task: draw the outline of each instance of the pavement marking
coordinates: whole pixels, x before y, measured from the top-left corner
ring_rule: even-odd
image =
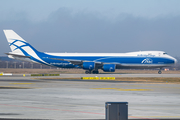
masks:
[[[80,111],[68,110],[63,110],[61,111],[73,112],[84,113],[93,114],[106,115],[103,113],[98,113],[90,112]]]
[[[115,80],[115,77],[81,77],[82,80]]]
[[[136,116],[128,116],[128,119],[130,117],[131,118],[140,119],[153,120],[161,120],[159,119],[147,118]]]
[[[11,84],[36,84],[34,83],[8,83]]]
[[[155,118],[180,118],[180,116],[139,116],[142,117]]]
[[[7,104],[0,104],[0,105],[14,107],[18,107],[31,108],[39,109],[50,110],[64,111],[70,112],[74,112],[83,113],[93,114],[106,115],[104,113],[100,113],[90,112],[81,111],[69,110],[65,110],[50,108],[44,108],[40,107],[26,106],[13,105]]]
[[[0,86],[0,89],[33,89],[35,88],[25,87],[13,86]]]
[[[145,87],[158,88],[169,88],[180,89],[180,87],[175,87],[163,86],[158,86],[160,85],[156,86],[151,86],[139,85],[115,85],[118,86],[125,86],[138,87]]]
[[[92,89],[96,89],[107,90],[111,90],[124,91],[152,91],[152,89],[130,89],[116,88],[90,88]]]
[[[105,115],[105,113],[101,113],[89,112],[81,111],[69,110],[65,110],[50,108],[44,108],[40,107],[26,106],[13,105],[7,104],[0,104],[0,105],[4,106],[17,107],[31,108],[38,109],[50,110],[54,110],[57,111],[55,110],[59,111],[74,112],[80,113],[95,114],[101,115]],[[145,119],[154,120],[158,120],[160,119],[148,118],[146,117],[153,117],[158,118],[156,117],[167,118],[179,118],[180,116],[127,116],[130,118],[136,118]]]
[[[130,118],[141,119],[154,120],[161,120],[163,118],[174,118],[172,119],[177,118],[179,118],[180,116],[127,116]],[[150,117],[155,117],[153,118],[148,118]]]

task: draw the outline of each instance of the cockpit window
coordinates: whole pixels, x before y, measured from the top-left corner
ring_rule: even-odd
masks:
[[[163,55],[167,55],[167,53],[163,53]]]

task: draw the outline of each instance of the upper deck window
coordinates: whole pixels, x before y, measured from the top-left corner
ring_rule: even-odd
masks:
[[[167,53],[163,53],[163,55],[167,55]]]

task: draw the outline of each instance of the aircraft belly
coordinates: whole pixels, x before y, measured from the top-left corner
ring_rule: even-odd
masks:
[[[172,65],[170,64],[120,64],[122,65],[118,65],[117,64],[116,69],[145,69],[158,68],[167,67]]]

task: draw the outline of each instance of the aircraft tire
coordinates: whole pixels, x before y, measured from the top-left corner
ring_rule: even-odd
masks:
[[[158,74],[161,74],[163,72],[159,71],[158,70]]]
[[[94,71],[91,73],[95,74],[99,74],[99,71]]]
[[[89,71],[85,71],[85,74],[90,74],[90,72]]]

